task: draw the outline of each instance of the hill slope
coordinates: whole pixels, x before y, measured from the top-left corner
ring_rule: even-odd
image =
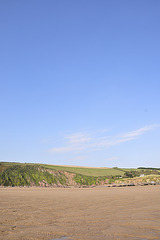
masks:
[[[52,187],[69,186],[93,185],[101,184],[106,178],[107,177],[98,176],[100,177],[92,176],[88,176],[80,174],[75,173],[73,170],[71,172],[67,171],[68,169],[63,168],[63,171],[60,166],[60,168],[55,167],[55,168],[45,165],[45,168],[43,165],[37,164],[26,164],[6,163],[1,163],[0,166],[0,185],[3,186],[54,186]]]
[[[126,182],[130,179],[134,179],[136,177],[140,177],[140,175],[156,175],[158,180],[156,181],[160,181],[160,169],[142,169],[144,168],[136,169],[129,169],[109,168],[111,169],[103,168],[93,168],[77,167],[61,166],[38,164],[14,163],[4,162],[0,162],[0,186],[40,186],[44,187],[49,186],[55,187],[78,186],[89,186],[94,185],[109,184],[114,183],[120,181]],[[141,182],[141,179],[137,180]]]

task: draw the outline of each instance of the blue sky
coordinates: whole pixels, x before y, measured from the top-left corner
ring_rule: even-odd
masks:
[[[160,167],[160,41],[160,2],[156,0],[152,1],[145,0],[135,1],[83,0],[79,1],[71,0],[49,0],[19,1],[6,0],[0,2],[0,114],[0,161],[30,162],[67,165],[77,165],[101,167],[134,167],[145,166]]]

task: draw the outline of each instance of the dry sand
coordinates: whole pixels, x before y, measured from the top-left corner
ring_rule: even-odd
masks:
[[[136,186],[138,187],[115,188],[99,187],[87,189],[65,188],[67,189],[53,188],[0,188],[0,239],[12,240],[43,239],[48,240],[58,238],[65,236],[70,239],[97,240],[123,239],[136,240],[156,239],[160,240],[160,186]]]

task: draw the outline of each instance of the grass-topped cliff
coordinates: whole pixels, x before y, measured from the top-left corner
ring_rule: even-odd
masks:
[[[156,175],[160,182],[160,169],[150,168],[128,169],[123,169],[115,167],[116,168],[94,168],[80,167],[60,166],[41,164],[14,163],[6,162],[0,162],[0,186],[44,186],[42,187],[49,186],[57,187],[64,186],[89,186],[94,185],[109,184],[120,181],[125,182],[129,181],[129,179],[141,178],[143,175],[148,176],[152,175]]]
[[[66,179],[63,174],[60,173],[62,172],[56,171],[55,174],[50,173],[47,169],[37,164],[14,164],[8,165],[10,164],[4,165],[2,162],[0,165],[0,169],[2,170],[0,174],[0,185],[7,186],[47,186],[56,184],[64,184],[66,183]]]

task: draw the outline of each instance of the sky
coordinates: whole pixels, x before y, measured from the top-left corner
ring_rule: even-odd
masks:
[[[160,167],[160,25],[160,0],[116,0],[112,1],[108,0],[33,0],[6,0],[0,2],[0,161],[28,162],[53,164],[101,167]]]

